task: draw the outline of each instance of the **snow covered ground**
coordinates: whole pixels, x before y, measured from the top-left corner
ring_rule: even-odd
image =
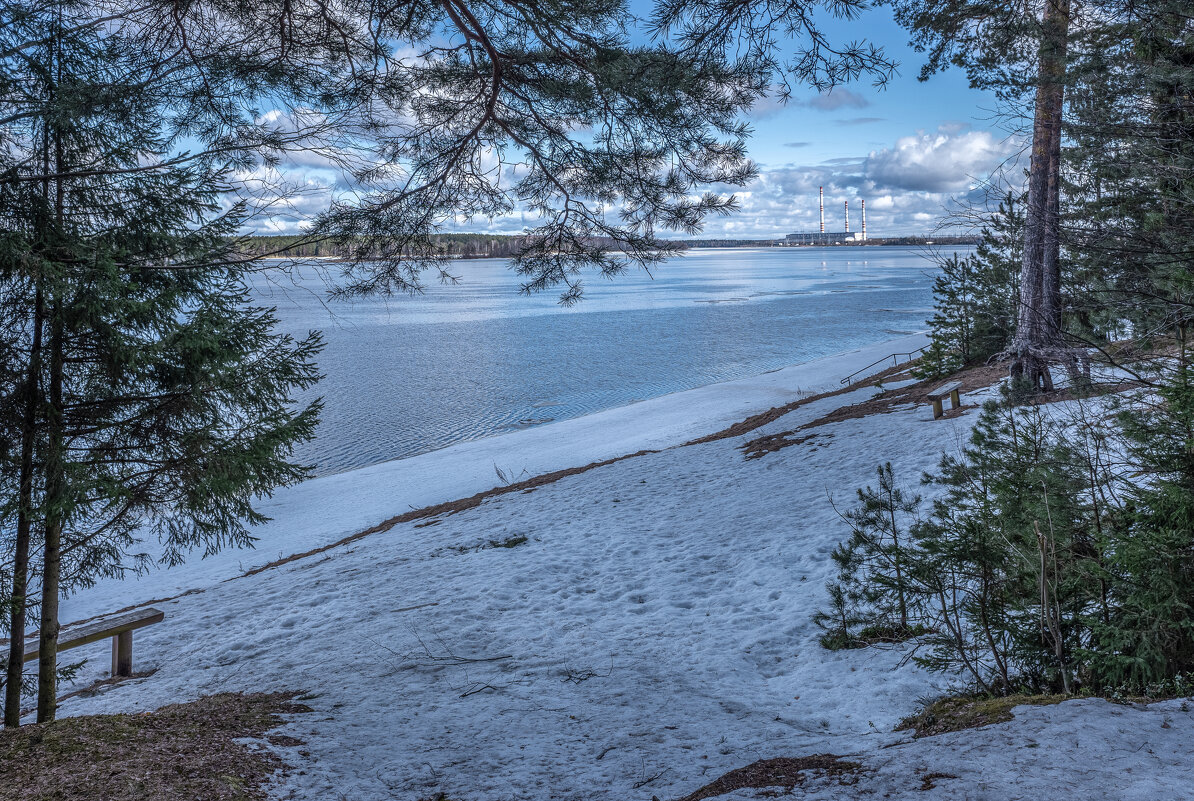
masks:
[[[283,557],[333,543],[403,512],[473,495],[499,484],[496,467],[515,479],[583,465],[648,449],[666,448],[721,429],[756,412],[791,401],[802,394],[814,394],[839,387],[841,378],[891,353],[912,351],[928,343],[927,336],[919,333],[749,378],[721,383],[672,394],[583,417],[463,443],[415,457],[314,479],[278,492],[258,506],[271,521],[252,530],[258,541],[254,550],[229,550],[201,560],[198,552],[185,565],[121,581],[107,581],[62,602],[62,620],[69,621],[210,585]],[[156,543],[146,543],[144,551],[157,554]]]
[[[825,652],[811,622],[833,568],[827,555],[846,532],[831,503],[850,505],[854,488],[873,480],[876,464],[889,460],[909,486],[964,440],[975,415],[934,421],[926,404],[819,426],[808,441],[750,460],[743,458],[742,440],[794,428],[875,392],[864,388],[808,404],[744,437],[672,448],[805,392],[836,388],[838,378],[886,352],[910,348],[902,341],[744,381],[707,388],[309,483],[276,498],[260,551],[223,556],[126,585],[104,584],[68,602],[66,618],[78,618],[191,587],[202,590],[163,605],[166,621],[135,634],[135,667],[155,674],[65,702],[62,714],[139,710],[226,690],[302,690],[314,712],[296,716],[286,732],[305,741],[295,773],[276,789],[280,797],[357,801],[434,798],[441,791],[457,801],[674,799],[756,759],[830,752],[863,762],[868,770],[854,786],[810,782],[809,797],[1018,798],[1192,798],[1191,713],[1175,703],[1140,710],[1087,701],[1029,710],[1007,725],[914,741],[890,729],[924,697],[943,690],[949,679],[904,666],[897,651]],[[329,542],[413,507],[471,494],[494,484],[493,466],[536,474],[648,448],[664,448],[440,518],[411,523],[241,579],[241,568]],[[922,776],[934,772],[957,775],[921,793]],[[103,666],[106,642],[82,650]]]

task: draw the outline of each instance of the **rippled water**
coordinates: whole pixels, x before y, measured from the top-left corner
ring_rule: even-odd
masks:
[[[476,260],[454,265],[461,282],[454,286],[433,285],[421,296],[328,304],[314,269],[298,277],[296,283],[263,283],[256,289],[262,301],[276,306],[284,327],[297,333],[322,328],[328,341],[319,363],[326,376],[313,393],[325,397],[325,412],[317,439],[300,450],[299,457],[330,473],[421,453],[458,442],[581,415],[680,390],[758,373],[922,329],[931,305],[932,266],[916,248],[811,248],[696,250],[659,268],[653,280],[642,273],[586,281],[586,299],[570,310],[557,306],[555,293],[526,298],[517,294],[518,280],[501,260]]]

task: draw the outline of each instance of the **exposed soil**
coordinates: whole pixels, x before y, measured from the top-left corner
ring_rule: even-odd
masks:
[[[686,796],[679,801],[697,801],[723,795],[744,788],[760,788],[779,787],[788,792],[805,781],[808,775],[836,777],[844,784],[852,783],[854,776],[863,769],[861,764],[842,760],[840,756],[829,754],[818,754],[796,758],[781,757],[757,761],[745,767],[733,770]]]
[[[121,683],[149,677],[156,673],[156,669],[135,672],[128,676],[115,676],[97,680],[85,687],[67,693],[58,697],[58,703],[74,697],[89,697],[100,694],[106,688]],[[32,707],[21,710],[22,716],[32,713],[37,707]]]
[[[541,486],[621,461],[657,452],[653,450],[641,450],[637,452],[572,468],[551,472],[484,491],[469,497],[412,510],[390,518],[376,525],[343,538],[335,542],[300,553],[293,554],[257,567],[224,581],[230,581],[251,576],[276,567],[323,553],[371,535],[388,531],[400,524],[424,519],[416,528],[438,525],[441,517],[474,508],[489,498],[517,492],[529,493]],[[136,604],[70,623],[65,626],[76,626],[92,622],[99,619],[129,612],[146,606],[166,603],[204,590],[192,589],[178,595]]]
[[[409,511],[386,520],[368,529],[353,534],[336,542],[305,552],[285,557],[247,571],[240,577],[247,577],[292,561],[300,560],[350,543],[370,535],[387,531],[399,524],[423,519],[418,528],[437,524],[440,517],[474,508],[490,498],[517,492],[528,493],[539,487],[556,482],[564,478],[633,458],[659,452],[650,448],[633,453],[572,468],[547,473],[487,490],[469,497]],[[904,376],[918,361],[914,360],[881,371],[840,389],[806,397],[750,417],[716,433],[684,443],[679,448],[739,436],[767,424],[800,407],[822,399],[841,395],[865,386],[874,386],[889,378]]]
[[[388,531],[400,524],[419,520],[418,528],[438,525],[441,517],[477,507],[487,499],[517,492],[529,493],[542,486],[621,461],[657,452],[648,448],[633,453],[572,468],[551,472],[486,490],[469,497],[408,511],[332,543],[300,553],[293,554],[257,567],[226,581],[247,577],[279,566],[323,553],[371,535]],[[838,396],[863,387],[881,384],[884,380],[904,378],[917,361],[913,360],[878,372],[837,390],[812,395],[749,417],[718,432],[683,443],[680,448],[745,435],[803,406],[826,398]],[[74,627],[108,616],[125,613],[149,605],[165,603],[203,590],[193,589],[178,595],[137,604],[67,624]],[[803,443],[808,438],[800,438],[780,446]],[[833,414],[815,424],[833,423]],[[863,415],[845,415],[836,419]]]
[[[0,801],[240,801],[265,801],[267,781],[286,765],[274,752],[235,741],[241,738],[265,739],[277,748],[300,744],[292,737],[268,737],[267,732],[285,723],[281,715],[311,711],[295,700],[295,694],[253,694],[225,693],[136,715],[101,715],[63,718],[52,723],[30,725],[0,732]]]
[[[1001,365],[967,368],[946,379],[938,378],[920,381],[898,388],[886,390],[869,399],[841,407],[822,417],[805,424],[795,429],[750,440],[742,446],[748,459],[759,458],[764,455],[804,441],[807,437],[796,437],[797,432],[837,422],[891,412],[909,404],[927,404],[927,393],[949,380],[962,382],[962,394],[991,386],[1007,375],[1006,367]],[[875,385],[883,380],[896,381],[911,377],[909,364],[904,364],[879,374],[879,381],[868,381],[866,385]],[[957,417],[975,406],[963,404],[959,409],[946,409],[945,418]]]
[[[529,492],[541,486],[553,483],[567,477],[583,473],[621,461],[656,452],[652,450],[641,450],[634,453],[592,463],[582,466],[555,471],[490,489],[468,497],[410,511],[388,519],[368,529],[358,532],[333,543],[298,554],[294,554],[247,571],[239,577],[247,577],[278,566],[337,548],[373,534],[385,532],[399,524],[419,520],[429,520],[422,525],[433,525],[438,522],[435,518],[475,508],[489,498],[517,492]]]
[[[805,405],[828,398],[838,396],[864,387],[877,385],[886,379],[906,374],[911,366],[915,365],[920,360],[914,360],[884,370],[838,389],[801,398],[787,404],[773,408],[747,418],[721,431],[684,443],[684,446],[701,444],[744,435],[776,420]]]
[[[891,412],[898,406],[913,403],[925,403],[927,392],[949,379],[962,381],[962,394],[990,386],[1006,376],[1006,365],[992,365],[966,369],[948,378],[919,381],[904,387],[884,391],[870,399],[842,407],[799,428],[750,440],[742,446],[748,458],[757,458],[785,447],[807,442],[813,435],[795,436],[798,432],[835,422]],[[657,452],[647,448],[633,453],[572,468],[551,472],[486,490],[469,497],[408,511],[332,543],[282,558],[254,568],[226,581],[251,576],[266,570],[323,553],[371,535],[388,531],[400,524],[419,520],[417,528],[438,525],[442,517],[477,507],[487,499],[517,492],[529,493],[542,486],[621,461]],[[686,447],[745,435],[808,404],[870,386],[908,379],[919,360],[913,360],[883,370],[839,389],[804,397],[749,417],[722,430],[684,443],[675,447]],[[151,600],[67,624],[73,626],[151,605],[165,603],[204,590],[192,589],[175,596]],[[1072,399],[1072,392],[1060,390],[1040,398],[1038,402],[1045,403]],[[973,408],[974,404],[946,410],[945,418],[956,417]],[[1114,391],[1126,389],[1128,385],[1117,385]]]
[[[933,702],[916,714],[902,720],[895,730],[912,730],[914,738],[918,738],[979,727],[1013,720],[1012,708],[1023,705],[1051,705],[1074,697],[1063,695],[1028,695],[1018,694],[1001,697],[946,697]]]
[[[934,789],[937,781],[945,779],[959,779],[957,775],[939,772],[926,773],[922,778],[922,782],[919,788],[922,792]]]

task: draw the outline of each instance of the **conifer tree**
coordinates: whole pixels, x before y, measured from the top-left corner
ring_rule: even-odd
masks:
[[[959,456],[946,456],[925,482],[937,489],[928,516],[907,521],[907,533],[899,537],[900,572],[893,571],[896,540],[882,535],[891,525],[872,514],[878,509],[893,510],[896,494],[865,490],[851,516],[851,538],[834,553],[841,572],[830,592],[830,609],[817,616],[828,635],[821,641],[829,647],[864,645],[883,640],[861,634],[893,622],[893,598],[902,597],[913,614],[901,640],[911,638],[910,657],[928,669],[963,675],[974,689],[1000,695],[1019,690],[1075,692],[1079,686],[1104,687],[1109,676],[1101,660],[1114,658],[1115,649],[1100,653],[1097,632],[1112,633],[1106,622],[1120,620],[1119,603],[1133,593],[1120,590],[1143,578],[1142,573],[1126,569],[1113,577],[1114,553],[1135,553],[1138,549],[1120,538],[1116,507],[1102,502],[1116,490],[1105,460],[1082,450],[1075,421],[1054,417],[1043,406],[1015,406],[1007,396],[985,405],[966,448]],[[895,486],[895,477],[888,472],[880,485]],[[1159,615],[1170,611],[1155,603],[1150,607]],[[901,497],[905,520],[912,507]]]
[[[1111,15],[1076,60],[1067,156],[1074,209],[1069,237],[1074,266],[1073,282],[1083,290],[1074,300],[1079,333],[1098,344],[1107,339],[1133,338],[1144,348],[1172,338],[1190,320],[1192,307],[1190,258],[1194,232],[1191,197],[1194,187],[1194,45],[1188,25],[1188,10],[1183,3],[1153,0],[1133,14]]]
[[[921,499],[897,486],[891,463],[878,467],[878,486],[858,490],[858,504],[841,515],[851,528],[851,538],[833,550],[832,557],[839,570],[838,578],[828,585],[832,611],[816,613],[813,620],[828,632],[821,642],[831,647],[849,647],[856,643],[899,642],[919,632],[919,598],[913,589],[911,571],[914,564],[911,530]],[[856,634],[850,629],[861,624],[861,630]]]
[[[1018,282],[1022,236],[1022,216],[1014,193],[1008,193],[1001,201],[997,211],[986,216],[980,242],[974,253],[962,259],[955,253],[951,257],[937,259],[941,271],[935,278],[933,286],[935,314],[929,321],[932,341],[918,368],[918,375],[931,378],[945,375],[965,365],[986,360],[1004,350],[1010,343],[1014,330],[1018,305]]]
[[[1061,146],[1068,57],[1076,27],[1070,0],[1046,0],[1017,5],[983,0],[958,0],[941,4],[931,0],[893,0],[897,19],[912,32],[914,47],[929,54],[921,73],[922,80],[953,64],[966,70],[972,86],[994,89],[1001,98],[1020,103],[1030,98],[1033,111],[1017,315],[1014,338],[1006,350],[1011,373],[1037,389],[1052,389],[1050,363],[1062,362],[1072,367],[1075,361],[1063,337],[1061,271]],[[1097,15],[1100,4],[1085,10]]]
[[[29,206],[8,208],[7,243],[19,256],[3,263],[8,286],[34,285],[35,290],[6,296],[6,317],[27,333],[16,361],[27,378],[13,408],[36,412],[15,425],[33,446],[33,480],[3,509],[16,554],[40,552],[38,720],[54,719],[57,691],[58,600],[65,591],[138,567],[133,535],[157,537],[169,562],[196,547],[208,552],[250,542],[249,526],[262,520],[254,500],[307,474],[289,459],[294,445],[312,437],[319,405],[297,406],[291,394],[316,382],[317,334],[298,341],[276,332],[273,311],[252,304],[247,281],[256,263],[236,256],[236,235],[245,214],[242,206],[223,207],[229,167],[212,155],[171,159],[173,131],[162,126],[176,100],[170,82],[145,80],[159,66],[136,42],[90,28],[67,29],[57,12],[44,21],[47,41],[11,62],[9,107],[20,109],[22,126],[10,125],[6,187],[33,187]],[[20,637],[13,636],[5,721],[19,722]],[[29,602],[18,592],[11,605],[14,634]],[[21,542],[22,520],[37,525],[36,545]],[[33,580],[14,571],[14,585]],[[11,77],[26,64],[22,82]],[[19,238],[32,231],[24,252]]]
[[[1115,546],[1107,549],[1105,582],[1114,588],[1115,601],[1092,615],[1094,672],[1103,685],[1139,688],[1168,680],[1194,669],[1194,622],[1189,609],[1194,497],[1194,466],[1191,462],[1191,326],[1194,321],[1194,271],[1190,267],[1194,244],[1194,41],[1186,3],[1152,0],[1138,9],[1105,18],[1094,44],[1076,58],[1068,159],[1076,208],[1071,239],[1076,283],[1084,287],[1073,317],[1081,323],[1080,334],[1093,342],[1130,339],[1133,346],[1124,352],[1108,349],[1106,355],[1146,389],[1126,393],[1117,422],[1135,472],[1124,509],[1107,524]]]
[[[1191,364],[1190,343],[1182,339],[1179,345],[1179,366],[1167,374],[1165,384],[1157,391],[1136,396],[1120,413],[1131,461],[1143,476],[1128,491],[1124,511],[1113,518],[1114,547],[1109,549],[1104,563],[1115,591],[1115,601],[1106,612],[1090,615],[1094,636],[1090,651],[1094,672],[1103,686],[1144,688],[1194,671],[1194,575],[1194,368]]]

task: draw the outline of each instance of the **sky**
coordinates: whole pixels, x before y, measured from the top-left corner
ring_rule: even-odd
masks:
[[[994,94],[970,88],[963,70],[951,69],[922,82],[917,79],[925,57],[908,46],[908,33],[896,24],[888,7],[870,9],[851,22],[832,25],[838,40],[863,39],[878,44],[899,63],[899,73],[882,90],[865,83],[850,84],[826,94],[796,91],[788,105],[768,104],[752,113],[754,132],[749,152],[760,168],[760,178],[739,195],[744,209],[732,218],[708,225],[707,234],[747,238],[780,236],[793,231],[818,231],[818,186],[825,187],[826,230],[843,231],[844,201],[850,201],[851,230],[859,230],[860,199],[866,201],[868,236],[891,236],[932,232],[958,202],[978,197],[990,176],[1023,149],[1019,141],[1001,129],[995,117],[997,103]]]
[[[882,6],[864,11],[853,21],[826,19],[823,24],[833,42],[864,40],[880,46],[899,63],[898,72],[882,90],[863,80],[822,94],[797,87],[786,105],[774,97],[759,103],[747,118],[753,129],[748,151],[761,173],[751,185],[735,192],[742,209],[731,216],[708,220],[701,238],[775,239],[796,231],[818,231],[818,187],[825,187],[826,231],[843,231],[843,202],[850,202],[851,231],[860,228],[860,200],[866,200],[868,235],[877,237],[964,231],[941,223],[960,201],[977,198],[990,175],[1022,151],[1022,143],[1001,129],[994,117],[997,104],[992,93],[971,89],[962,70],[951,69],[920,83],[917,77],[925,57],[907,45],[908,33],[895,23],[890,9]],[[312,190],[293,214],[280,216],[265,225],[261,232],[288,232],[302,226],[302,218],[327,207],[328,190],[337,180],[318,164],[298,164],[288,166],[287,178],[307,185]],[[462,220],[444,230],[517,234],[537,224],[535,216],[518,210],[503,218]],[[632,11],[646,12],[649,0],[632,0]]]

